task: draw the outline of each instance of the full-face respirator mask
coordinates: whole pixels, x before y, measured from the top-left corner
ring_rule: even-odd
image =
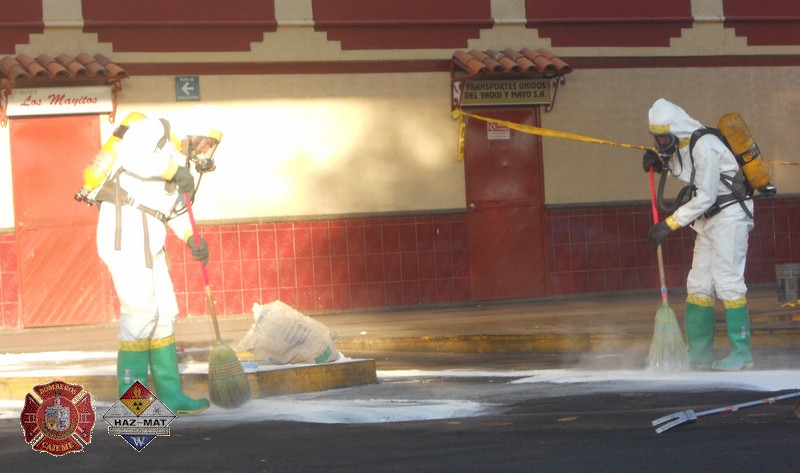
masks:
[[[663,159],[667,159],[676,152],[678,141],[679,143],[677,136],[671,133],[664,133],[662,134],[655,134],[653,135],[659,155]]]
[[[188,167],[193,163],[197,172],[202,175],[207,172],[211,172],[216,168],[213,157],[217,147],[221,141],[222,133],[214,129],[209,129],[202,134],[189,134],[182,140],[181,147],[187,158],[186,166]]]
[[[690,200],[696,191],[694,184],[694,176],[695,170],[692,166],[690,183],[681,189],[671,205],[664,202],[663,194],[667,175],[669,172],[669,161],[672,155],[676,153],[680,141],[674,133],[653,133],[653,135],[659,157],[662,161],[664,170],[659,181],[658,190],[657,203],[659,210],[669,213],[673,212]],[[680,155],[677,157],[682,168],[682,161]]]
[[[199,175],[195,185],[194,191],[190,193],[190,198],[193,203],[204,174],[215,170],[214,154],[222,138],[222,133],[218,130],[211,128],[206,128],[187,133],[178,143],[175,139],[173,142],[186,157],[186,162],[185,167],[190,168],[193,164],[196,171]],[[178,216],[186,211],[185,206],[182,209],[175,211]]]

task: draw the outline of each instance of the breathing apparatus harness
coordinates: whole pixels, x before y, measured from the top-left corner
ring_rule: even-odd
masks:
[[[104,182],[95,199],[98,205],[104,202],[113,202],[116,208],[115,217],[116,228],[115,233],[115,250],[119,251],[121,247],[121,209],[123,205],[131,206],[141,211],[144,236],[145,263],[147,268],[152,268],[152,257],[149,245],[148,229],[146,216],[150,215],[165,224],[170,220],[186,212],[187,208],[186,203],[179,209],[174,210],[168,215],[138,203],[128,195],[127,191],[121,187],[119,177],[125,171],[122,167],[118,167],[112,176]],[[186,168],[193,160],[196,164],[195,168],[200,175],[194,188],[190,195],[190,200],[193,204],[203,174],[214,170],[213,157],[214,145],[206,157],[198,156],[197,147],[200,141],[198,136],[188,136],[187,141],[187,153]],[[160,119],[164,132],[154,148],[153,153],[160,151],[170,141],[171,133],[170,123],[164,119]],[[165,185],[168,192],[174,192],[176,183],[167,181]],[[184,195],[180,194],[177,200],[182,201]],[[219,139],[215,137],[217,144]]]
[[[672,213],[696,195],[697,188],[694,184],[695,176],[695,169],[692,151],[697,141],[703,136],[711,134],[719,138],[730,151],[730,146],[725,137],[719,130],[712,128],[701,128],[694,131],[690,137],[689,150],[689,157],[692,165],[689,183],[679,191],[671,206],[664,202],[663,195],[667,173],[662,171],[658,186],[657,203],[660,210],[668,213]],[[754,218],[744,201],[753,199],[754,191],[740,168],[733,177],[720,173],[720,182],[730,190],[730,194],[718,195],[716,201],[702,216],[708,219],[716,215],[728,206],[738,203],[750,219]],[[672,153],[668,154],[660,150],[660,156],[663,160],[664,168],[675,177],[682,171],[683,164],[682,157],[676,145],[673,153],[677,153],[680,169],[677,174],[673,173],[669,167],[668,162]]]

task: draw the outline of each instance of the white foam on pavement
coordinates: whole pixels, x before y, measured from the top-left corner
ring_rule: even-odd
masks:
[[[747,370],[730,372],[708,371],[663,372],[649,370],[593,370],[571,369],[549,369],[543,370],[498,371],[447,370],[437,371],[413,370],[377,371],[378,378],[390,380],[404,378],[442,377],[499,378],[513,378],[509,383],[514,384],[548,383],[567,384],[583,383],[590,384],[597,384],[615,382],[625,382],[635,384],[637,388],[646,391],[648,386],[661,390],[666,385],[672,385],[678,388],[719,388],[744,389],[758,391],[776,391],[792,389],[800,389],[800,370]]]
[[[482,378],[505,379],[508,384],[580,384],[583,393],[634,389],[641,391],[672,389],[677,390],[712,389],[742,389],[758,391],[775,391],[800,389],[800,370],[778,370],[726,372],[694,372],[666,373],[644,370],[592,370],[570,369],[493,371],[460,369],[456,370],[402,370],[378,371],[377,375],[381,383],[401,383],[407,380],[419,380],[429,378]],[[379,423],[460,418],[483,415],[499,406],[470,400],[468,392],[460,399],[359,399],[359,388],[351,388],[354,399],[326,399],[304,395],[275,397],[251,400],[241,409],[225,409],[213,406],[200,415],[179,418],[179,422],[202,422],[210,420],[236,423],[275,420],[331,424],[340,423]],[[0,377],[48,375],[65,376],[114,374],[116,352],[47,352],[40,353],[0,355]],[[0,399],[0,419],[19,419],[25,399]],[[207,372],[207,363],[193,362],[181,365],[183,372]],[[98,403],[96,409],[99,425],[103,425],[102,414],[111,406]],[[259,370],[273,368],[261,366]],[[91,362],[83,366],[82,361]]]
[[[347,423],[379,423],[430,420],[471,417],[479,415],[491,407],[481,403],[463,400],[357,399],[348,400],[314,399],[301,400],[283,397],[249,400],[244,409],[228,410],[213,406],[200,416],[186,417],[180,420],[205,422],[209,420],[218,420],[238,423],[268,420],[278,420],[300,422],[332,424]]]
[[[742,389],[758,391],[776,391],[794,389],[800,389],[800,370],[750,370],[729,372],[711,371],[693,371],[670,373],[663,373],[645,370],[614,370],[610,371],[558,369],[554,370],[544,370],[512,381],[512,383],[601,383],[615,381],[635,382],[637,387],[645,391],[648,385],[661,390],[666,383],[677,388],[721,388]]]

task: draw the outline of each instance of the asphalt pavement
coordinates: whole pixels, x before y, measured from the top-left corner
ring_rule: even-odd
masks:
[[[82,453],[57,457],[33,451],[23,438],[18,418],[0,420],[0,453],[4,471],[29,471],[69,467],[83,471],[133,471],[404,472],[408,471],[455,472],[690,472],[800,472],[797,452],[799,423],[789,402],[704,418],[663,434],[656,434],[650,421],[666,414],[691,408],[699,411],[761,398],[773,394],[705,382],[711,373],[689,373],[693,381],[647,378],[642,371],[632,371],[633,380],[597,378],[590,382],[521,382],[522,378],[542,375],[521,371],[565,367],[642,367],[652,335],[659,294],[646,292],[386,311],[309,314],[340,334],[335,346],[349,358],[371,357],[378,370],[385,370],[379,383],[251,400],[238,411],[221,411],[217,406],[198,416],[177,418],[169,438],[157,438],[139,453],[118,436],[108,435],[99,419],[91,442]],[[800,345],[800,315],[794,307],[781,307],[773,287],[752,288],[749,297],[757,372],[732,375],[735,380],[772,374],[760,370],[788,370],[777,376],[793,378]],[[0,352],[11,353],[116,351],[115,324],[105,326],[31,329],[0,333]],[[177,335],[184,357],[211,343],[214,331],[209,319],[180,320]],[[220,325],[226,343],[235,346],[253,323],[252,316],[225,317]],[[390,419],[360,422],[346,413],[382,409],[417,413],[411,420]],[[449,403],[477,406],[481,412],[453,413],[427,419],[418,414],[431,406]],[[718,307],[716,350],[723,357],[727,348],[722,307]],[[682,324],[682,294],[671,294],[671,304]],[[314,409],[315,421],[296,421],[306,409]],[[336,423],[321,422],[326,415],[339,417]],[[794,380],[775,389],[795,389]],[[455,367],[459,376],[444,374]]]
[[[57,457],[35,451],[24,439],[19,419],[0,420],[0,455],[3,472],[21,472],[69,469],[85,472],[316,472],[321,473],[386,472],[512,472],[577,473],[776,472],[800,472],[800,457],[797,453],[799,423],[788,402],[708,417],[659,435],[654,431],[650,421],[669,413],[690,408],[701,410],[763,398],[767,393],[714,388],[674,390],[646,383],[583,383],[567,387],[560,384],[515,384],[501,378],[438,378],[434,376],[417,376],[406,380],[384,381],[375,385],[252,401],[241,408],[243,415],[218,417],[204,414],[174,420],[169,436],[156,438],[141,451],[136,451],[120,437],[108,434],[106,423],[98,418],[90,443],[82,451]],[[360,423],[355,416],[331,423],[314,420],[262,420],[258,412],[268,408],[286,411],[358,405],[363,412],[379,400],[391,410],[422,409],[440,399],[454,399],[485,406],[477,416],[457,413],[437,418],[408,420],[387,418]],[[332,403],[332,396],[349,401],[343,404]]]

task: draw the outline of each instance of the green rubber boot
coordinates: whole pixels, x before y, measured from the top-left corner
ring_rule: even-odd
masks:
[[[754,367],[751,351],[751,343],[749,318],[747,305],[737,307],[726,307],[726,311],[727,333],[732,349],[731,353],[725,358],[719,361],[713,362],[713,369],[723,371],[732,371],[744,369],[750,369]]]
[[[149,356],[150,366],[157,397],[162,402],[175,414],[195,414],[203,411],[208,408],[210,404],[207,398],[193,399],[183,394],[178,364],[178,358],[173,336],[162,339],[151,341]]]
[[[685,310],[685,322],[688,344],[688,352],[690,365],[692,369],[701,370],[707,370],[712,368],[713,355],[713,345],[715,321],[715,314],[714,299],[696,298],[696,302],[691,302],[687,300]]]
[[[132,342],[120,342],[120,347],[118,352],[117,367],[118,394],[121,397],[137,379],[145,386],[147,386],[149,354],[149,339],[142,339]]]

